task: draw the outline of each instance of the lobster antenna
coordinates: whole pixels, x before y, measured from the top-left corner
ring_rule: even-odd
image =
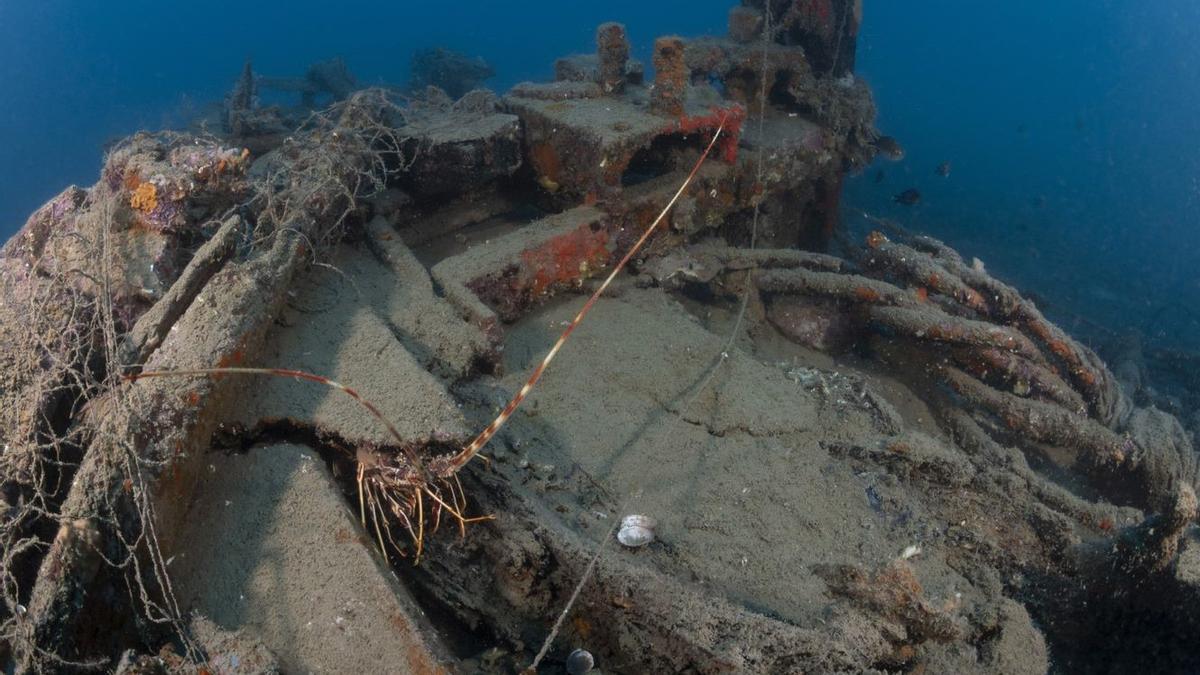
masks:
[[[725,128],[727,117],[723,115],[721,121],[712,138],[691,171],[670,200],[646,230],[612,270],[604,281],[588,299],[525,383],[494,420],[450,461],[455,471],[466,464],[489,442],[525,399],[564,344],[609,285],[649,238],[695,177]]]

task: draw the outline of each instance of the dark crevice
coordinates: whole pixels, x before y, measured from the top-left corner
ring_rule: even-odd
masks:
[[[634,154],[621,177],[622,187],[632,187],[671,173],[684,167],[688,162],[681,160],[681,155],[697,149],[703,149],[704,143],[700,135],[690,137],[679,134],[667,134],[656,137],[648,147],[643,148]]]
[[[31,511],[19,516],[23,505],[31,503],[40,495],[45,509],[51,514],[58,513],[69,492],[89,442],[76,420],[86,402],[85,393],[77,383],[90,376],[102,381],[105,368],[97,350],[72,368],[72,374],[64,377],[39,404],[33,438],[40,456],[41,473],[36,484],[27,483],[19,477],[0,479],[0,499],[6,511],[5,520],[14,517],[24,518],[24,522],[12,522],[20,536],[32,536],[45,545],[30,548],[13,561],[12,572],[18,601],[26,606],[29,602],[38,573],[49,544],[58,532],[59,524],[54,518]]]
[[[1120,673],[1132,672],[1191,673],[1200,671],[1200,656],[1194,648],[1197,631],[1193,610],[1188,607],[1189,596],[1178,594],[1178,585],[1165,576],[1137,581],[1123,580],[1123,584],[1088,591],[1086,602],[1080,602],[1078,580],[1031,573],[1028,577],[1032,583],[1025,590],[1026,606],[1045,636],[1057,672]]]
[[[811,109],[806,111],[803,106],[795,97],[790,88],[792,77],[792,72],[781,70],[776,73],[775,78],[768,90],[767,100],[770,105],[786,112],[803,112],[812,113]]]
[[[215,434],[212,440],[212,451],[239,454],[249,453],[279,443],[289,443],[310,448],[322,459],[352,511],[357,514],[359,510],[356,474],[357,445],[338,434],[310,424],[282,419],[262,421],[253,427],[227,425]],[[411,593],[444,645],[458,658],[467,658],[478,655],[482,646],[498,644],[499,637],[490,632],[486,621],[479,621],[473,626],[458,618],[459,613],[436,597],[418,577],[427,571],[414,565],[409,551],[389,551],[387,563],[402,585]],[[459,450],[459,446],[445,443],[429,443],[410,446],[420,456],[428,457]],[[373,532],[363,530],[358,534],[375,557],[380,555]],[[401,454],[406,450],[397,446],[372,446],[371,451],[383,454]],[[393,532],[402,532],[400,523],[392,521]],[[421,565],[431,564],[426,558]]]

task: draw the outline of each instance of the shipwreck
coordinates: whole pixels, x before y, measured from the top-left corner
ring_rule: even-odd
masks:
[[[486,65],[431,51],[420,58],[456,65],[453,95],[438,86],[439,64],[415,91],[360,87],[340,60],[313,65],[302,78],[263,78],[248,64],[218,112],[192,130],[136,134],[112,148],[93,187],[70,187],[37,211],[0,253],[2,551],[0,657],[19,672],[560,672],[586,662],[604,672],[1030,672],[1082,667],[1197,632],[1196,464],[1190,438],[1173,416],[1135,402],[1103,360],[1045,317],[1031,300],[941,242],[881,219],[848,223],[839,205],[844,177],[869,165],[881,148],[870,89],[853,73],[861,0],[749,0],[730,9],[725,37],[657,37],[649,64],[633,58],[624,25],[599,25],[594,52],[558,59],[554,81],[458,92],[490,75]],[[636,549],[617,542],[613,524],[634,513],[655,525]],[[1102,644],[1114,625],[1149,617],[1158,625],[1127,645]],[[600,282],[628,257],[584,322],[571,322]],[[259,105],[259,87],[299,94],[295,107]],[[558,358],[534,388],[522,388],[552,346]],[[483,445],[470,445],[504,411]]]

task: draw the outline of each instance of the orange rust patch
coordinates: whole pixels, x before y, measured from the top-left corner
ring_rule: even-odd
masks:
[[[403,634],[408,634],[410,631],[410,626],[407,620],[401,614],[391,614],[389,617],[389,622],[396,631]]]
[[[129,171],[124,175],[123,182],[123,186],[127,189],[131,191],[135,190],[141,183],[140,172],[135,169],[130,171]]]
[[[572,623],[576,631],[580,637],[586,640],[592,634],[592,627],[590,623],[587,619],[581,616],[577,616],[573,618]]]
[[[634,605],[633,601],[629,598],[625,596],[613,596],[611,599],[612,604],[616,607],[624,609],[631,609]]]
[[[560,183],[561,173],[561,162],[557,150],[551,143],[544,141],[532,146],[530,150],[530,160],[537,174],[556,183]]]
[[[609,155],[605,166],[602,171],[601,176],[604,184],[608,186],[620,186],[621,179],[633,158],[633,151]]]
[[[898,663],[905,664],[911,662],[916,656],[916,649],[911,645],[906,644],[898,646],[893,654],[893,659]]]
[[[1065,358],[1070,355],[1070,350],[1064,342],[1056,340],[1048,340],[1048,345],[1052,352],[1058,356]]]
[[[224,368],[237,366],[243,363],[244,359],[244,351],[240,348],[236,348],[231,352],[223,356],[218,362],[218,368]]]
[[[188,483],[188,477],[178,462],[172,463],[164,474],[164,480],[161,481],[163,487],[160,493],[170,496],[179,496],[185,494]],[[177,444],[175,456],[178,456],[182,448]]]
[[[915,292],[917,297],[918,301],[923,303],[928,301],[928,289],[925,287],[918,287]]]
[[[866,238],[866,243],[869,248],[875,249],[888,241],[887,236],[878,231],[871,231]]]
[[[676,122],[665,129],[666,133],[679,132],[685,135],[705,131],[714,131],[724,123],[724,129],[722,137],[718,143],[719,156],[727,165],[736,162],[739,139],[742,125],[747,115],[746,109],[739,105],[735,104],[726,108],[713,106],[708,115],[682,116]]]
[[[855,289],[855,295],[858,300],[864,302],[876,302],[880,300],[880,294],[873,289],[861,286]]]
[[[217,362],[216,368],[222,368],[237,367],[243,365],[245,356],[243,349],[239,347],[224,355]],[[215,373],[209,376],[214,383],[221,380],[226,376],[220,373]]]
[[[658,215],[662,208],[663,204],[646,203],[635,207],[628,215],[628,217],[639,231],[646,230]]]
[[[566,234],[553,238],[536,248],[525,251],[521,254],[523,271],[519,285],[530,290],[535,295],[540,295],[556,284],[574,282],[587,277],[608,261],[610,253],[607,247],[608,235],[604,230],[592,231],[590,225],[585,225]]]

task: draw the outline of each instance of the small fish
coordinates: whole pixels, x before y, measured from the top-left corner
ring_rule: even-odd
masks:
[[[897,161],[902,160],[905,154],[904,150],[897,140],[893,137],[884,135],[877,138],[874,143],[875,149],[890,160]]]
[[[921,200],[921,194],[916,188],[910,188],[892,197],[893,201],[899,204],[910,206],[918,204]]]
[[[882,183],[885,179],[885,173],[883,169],[876,170],[874,177],[874,183],[878,184]]]
[[[944,161],[938,165],[935,170],[936,175],[943,177],[949,177],[950,175],[952,166],[950,161]]]

